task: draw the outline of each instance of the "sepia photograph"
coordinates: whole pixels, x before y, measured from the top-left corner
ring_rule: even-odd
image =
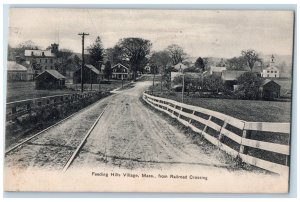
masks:
[[[292,134],[292,89],[294,46],[294,10],[206,10],[69,8],[12,8],[8,10],[7,60],[4,64],[6,96],[5,100],[4,191],[22,192],[27,191],[60,192],[133,192],[216,193],[289,193],[291,143],[296,134]]]

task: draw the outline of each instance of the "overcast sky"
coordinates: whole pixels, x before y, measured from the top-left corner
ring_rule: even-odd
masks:
[[[59,42],[60,48],[67,48],[77,52],[81,52],[81,39],[78,33],[83,31],[91,34],[86,37],[86,46],[92,43],[99,34],[105,48],[113,47],[121,38],[130,37],[141,37],[149,40],[153,43],[152,50],[161,50],[174,43],[183,47],[185,51],[192,57],[196,57],[200,56],[204,57],[211,56],[227,58],[240,55],[241,50],[248,49],[254,49],[263,54],[277,54],[292,55],[293,31],[293,12],[271,11],[212,11],[190,10],[122,10],[80,9],[35,9],[15,8],[10,10],[9,23],[9,44],[14,47],[21,42],[31,40],[44,49],[53,42]]]

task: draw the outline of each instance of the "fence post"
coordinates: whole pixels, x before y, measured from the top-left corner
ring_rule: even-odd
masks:
[[[290,166],[290,155],[288,155],[286,156],[286,160],[285,164],[286,166]],[[288,142],[288,146],[290,146],[290,138],[291,138],[289,134]]]
[[[207,128],[207,124],[206,124],[201,134],[201,136],[203,132],[205,132]],[[210,115],[207,121],[210,121],[212,117],[211,115]]]
[[[179,113],[178,113],[178,117],[179,119],[181,114]],[[182,111],[183,109],[181,106],[180,110]]]
[[[251,137],[251,132],[253,131],[247,130],[244,129],[243,131],[242,138],[246,138],[250,139]],[[239,153],[246,154],[248,153],[248,147],[243,145],[242,146],[242,141],[240,145]]]
[[[227,124],[225,121],[224,123],[220,130],[219,137],[218,136],[219,143],[223,143],[223,139],[224,135],[222,133],[222,129],[226,127],[227,125]]]
[[[192,119],[189,119],[189,125],[191,123]],[[195,111],[194,112],[193,110],[192,115],[194,115]]]

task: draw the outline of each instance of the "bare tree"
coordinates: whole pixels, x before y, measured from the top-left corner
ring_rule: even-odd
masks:
[[[187,55],[184,51],[183,48],[175,44],[174,44],[167,46],[167,51],[168,51],[170,56],[172,60],[172,64],[175,65],[179,63],[184,61],[186,59]]]

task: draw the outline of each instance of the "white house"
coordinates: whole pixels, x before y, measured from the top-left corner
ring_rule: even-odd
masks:
[[[187,68],[189,68],[187,66],[180,62],[180,63],[177,64],[173,67],[180,72],[186,69]]]
[[[272,54],[270,65],[265,69],[261,72],[261,76],[263,77],[272,78],[276,78],[280,77],[280,72],[278,68],[274,65],[274,57]]]
[[[128,68],[125,66],[119,63],[115,65],[112,68],[112,79],[128,79],[129,77],[129,68]]]

